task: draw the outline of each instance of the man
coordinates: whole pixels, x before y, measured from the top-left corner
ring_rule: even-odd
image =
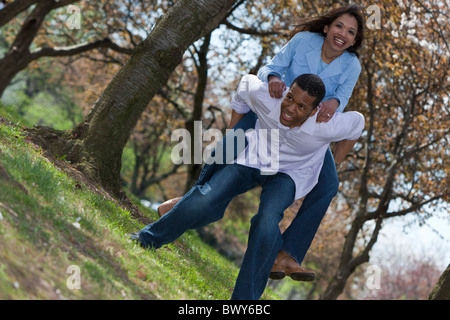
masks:
[[[269,97],[268,85],[255,76],[249,75],[243,77],[230,106],[237,112],[242,114],[252,110],[259,116],[254,131],[247,133],[248,146],[239,155],[234,164],[224,164],[204,185],[196,185],[176,204],[174,208],[154,223],[148,225],[135,236],[142,246],[156,249],[176,239],[187,230],[199,228],[222,218],[225,210],[232,198],[257,186],[262,186],[258,213],[252,218],[248,245],[231,299],[259,299],[263,292],[276,256],[282,245],[282,239],[279,224],[284,212],[294,201],[306,195],[314,186],[317,181],[325,153],[330,142],[335,141],[347,140],[354,144],[359,137],[364,127],[364,117],[355,111],[336,115],[336,119],[320,124],[315,121],[318,105],[325,93],[324,83],[317,75],[304,74],[296,78],[282,100],[275,100]]]

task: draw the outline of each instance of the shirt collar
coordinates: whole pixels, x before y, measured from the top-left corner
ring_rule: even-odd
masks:
[[[290,129],[288,127],[281,124],[280,119],[281,107],[281,103],[282,99],[280,99],[280,103],[277,103],[276,107],[271,110],[267,116],[275,122],[276,122],[279,129],[288,130]]]
[[[308,134],[313,135],[316,127],[316,123],[317,117],[318,112],[316,112],[314,116],[310,117],[299,127],[298,128],[299,130],[297,131],[302,131]]]
[[[312,38],[312,41],[310,41],[310,46],[313,48],[306,54],[306,58],[308,65],[309,69],[315,74],[318,70],[321,59],[321,51],[324,40],[324,36],[318,35]],[[343,66],[343,62],[349,58],[350,54],[345,50],[339,57],[334,60],[324,69],[317,75],[323,79],[333,76],[337,75],[342,74]]]

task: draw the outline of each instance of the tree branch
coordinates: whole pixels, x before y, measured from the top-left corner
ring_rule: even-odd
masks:
[[[45,56],[47,57],[54,56],[70,56],[88,51],[99,48],[107,48],[115,51],[121,53],[128,54],[132,54],[134,51],[134,49],[124,48],[119,46],[112,42],[109,38],[105,38],[91,43],[85,43],[72,46],[64,47],[53,47],[55,48],[46,47],[39,50],[35,51],[30,54],[31,60],[34,60]]]
[[[431,202],[445,197],[450,195],[450,192],[447,192],[447,193],[436,195],[423,202],[415,202],[409,201],[414,204],[412,205],[406,209],[394,212],[387,212],[383,214],[382,213],[382,218],[389,218],[406,215],[407,214],[415,211],[419,209],[425,205]]]
[[[363,252],[354,258],[349,262],[349,270],[353,270],[360,265],[365,262],[369,262],[369,254],[377,240],[380,231],[382,226],[383,218],[379,217],[380,218],[377,218],[375,227],[368,244],[367,245],[364,249]]]
[[[441,24],[437,22],[437,18],[435,16],[433,11],[432,11],[420,1],[419,0],[415,0],[427,13],[431,14],[439,29],[438,32],[444,42],[447,49],[448,51],[449,49],[449,45],[446,39],[445,33],[442,29]]]
[[[275,31],[261,31],[255,28],[241,28],[234,25],[225,19],[222,23],[223,24],[227,27],[238,32],[242,34],[254,35],[258,36],[262,36],[277,35],[284,34],[283,32]]]
[[[54,0],[53,9],[54,9],[66,6],[75,2],[77,2],[80,0]]]
[[[34,4],[38,2],[38,0],[16,0],[8,4],[2,9],[0,11],[0,27],[1,27],[6,24],[15,17],[19,14],[27,9]]]
[[[450,129],[447,129],[443,134],[443,135],[436,138],[411,150],[405,151],[403,155],[400,157],[399,158],[399,162],[404,161],[404,160],[409,158],[416,153],[425,149],[436,143],[447,136],[450,132]]]

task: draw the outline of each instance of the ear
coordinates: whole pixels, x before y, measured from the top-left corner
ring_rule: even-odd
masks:
[[[327,25],[325,25],[323,29],[323,31],[326,35],[329,29],[329,26]]]
[[[312,111],[309,117],[313,117],[317,112],[319,109],[319,108],[317,105]]]

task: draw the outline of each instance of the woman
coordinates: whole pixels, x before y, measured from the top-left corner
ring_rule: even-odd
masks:
[[[312,73],[318,75],[326,85],[326,94],[321,103],[317,118],[317,122],[325,122],[332,118],[335,112],[343,112],[351,95],[361,70],[357,52],[364,38],[364,15],[356,5],[352,5],[333,10],[322,16],[309,19],[296,27],[291,33],[289,41],[273,59],[270,63],[259,70],[258,76],[261,80],[269,82],[269,92],[274,99],[280,99],[286,88],[286,83],[290,84],[298,75],[305,73]],[[283,234],[284,245],[275,262],[271,275],[271,279],[280,279],[287,275],[295,280],[302,281],[312,280],[315,276],[314,272],[303,269],[300,265],[331,202],[338,190],[339,184],[335,164],[339,164],[346,154],[341,154],[334,159],[330,150],[327,151],[317,185],[305,198],[296,217]],[[246,130],[254,127],[256,119],[254,113],[249,113],[244,116],[233,111],[230,127]],[[197,184],[202,184],[209,179],[217,167],[213,164],[204,166]],[[162,204],[158,210],[160,215],[170,210],[177,202],[178,198]],[[236,150],[235,157],[242,150]]]

